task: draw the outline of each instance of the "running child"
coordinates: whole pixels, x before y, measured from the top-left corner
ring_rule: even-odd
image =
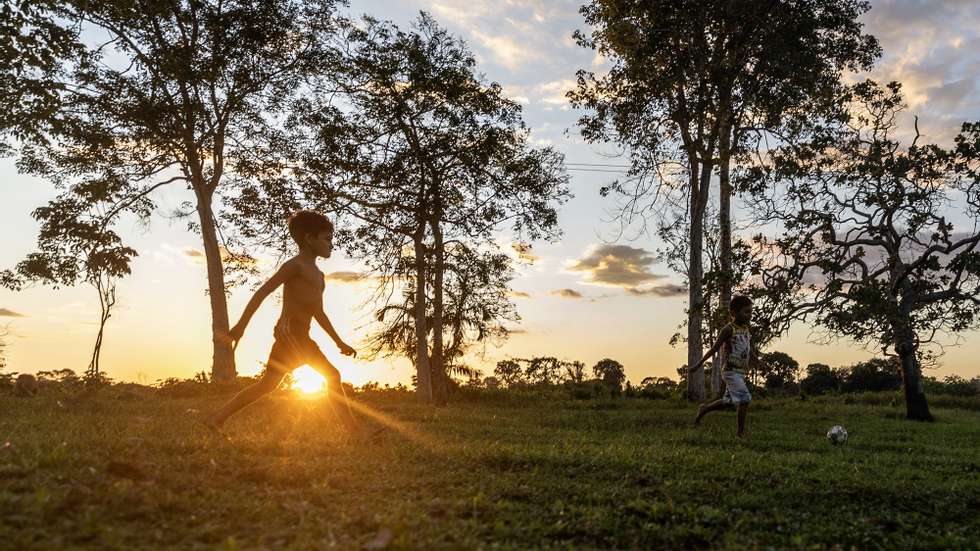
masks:
[[[316,261],[318,257],[329,258],[332,251],[333,225],[325,216],[311,211],[298,211],[288,219],[288,231],[299,247],[299,254],[285,262],[273,276],[258,289],[247,305],[239,321],[227,334],[228,341],[236,347],[253,315],[264,299],[281,285],[283,286],[282,312],[274,330],[275,340],[270,352],[265,372],[257,382],[242,390],[205,422],[212,429],[219,430],[230,416],[261,397],[277,389],[285,375],[304,363],[321,373],[327,380],[328,400],[341,422],[350,430],[356,430],[356,425],[344,392],[339,371],[332,365],[309,335],[311,322],[314,318],[337,345],[341,353],[347,356],[356,356],[356,351],[340,338],[323,309],[324,274],[317,268]]]
[[[722,376],[726,389],[722,398],[709,403],[700,405],[694,423],[696,427],[707,413],[725,408],[729,405],[735,405],[737,409],[737,436],[741,438],[745,435],[745,423],[751,396],[744,379],[745,372],[753,361],[759,362],[755,348],[752,346],[750,324],[753,306],[750,298],[741,295],[733,297],[730,304],[730,314],[733,320],[722,329],[716,342],[697,364],[690,368],[689,372],[693,373],[720,350],[720,365]]]

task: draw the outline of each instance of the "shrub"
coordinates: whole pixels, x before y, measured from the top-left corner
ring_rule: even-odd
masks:
[[[877,358],[858,363],[849,368],[843,382],[842,389],[846,392],[852,392],[869,391],[873,392],[895,390],[901,389],[902,385],[901,371],[898,362],[892,359],[884,359]]]
[[[825,364],[815,363],[807,366],[806,371],[806,376],[801,381],[801,391],[806,394],[811,395],[820,395],[825,393],[839,390],[843,382],[843,376],[841,370],[836,370]]]

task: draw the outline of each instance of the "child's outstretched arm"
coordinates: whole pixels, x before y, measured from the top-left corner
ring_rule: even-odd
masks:
[[[314,316],[317,322],[334,341],[343,355],[356,357],[356,350],[344,342],[338,334],[327,316],[321,304],[321,306]]]
[[[287,262],[268,280],[256,291],[246,306],[238,322],[229,330],[228,337],[233,343],[237,348],[237,343],[243,335],[245,329],[255,312],[267,296],[295,274],[298,265],[291,262]]]
[[[707,360],[715,355],[724,343],[730,339],[733,331],[730,325],[724,327],[720,333],[718,338],[711,348],[706,352],[698,363],[689,367],[688,371],[692,373],[701,367]]]

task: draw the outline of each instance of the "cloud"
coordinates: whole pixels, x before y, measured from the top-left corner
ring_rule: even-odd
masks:
[[[549,295],[567,299],[580,299],[584,296],[579,292],[573,289],[569,288],[564,288],[549,292]]]
[[[497,63],[511,71],[517,71],[529,61],[539,58],[541,54],[541,49],[528,47],[527,40],[534,32],[534,26],[526,23],[519,18],[506,17],[494,2],[476,0],[466,3],[464,7],[456,3],[444,2],[434,2],[430,7],[439,18],[451,21],[462,28],[473,41],[482,47],[482,52],[487,53]]]
[[[6,308],[0,308],[0,317],[26,317],[25,315]]]
[[[236,262],[240,266],[255,266],[259,263],[259,259],[249,256],[245,253],[238,255],[222,246],[219,247],[221,258],[224,263]],[[185,247],[180,249],[180,253],[192,263],[200,265],[206,264],[206,256],[203,251],[194,247]],[[165,246],[165,248],[173,248]]]
[[[578,13],[580,2],[576,0],[472,0],[465,2],[442,0],[428,0],[427,7],[441,21],[448,23],[451,29],[461,31],[462,37],[473,46],[478,58],[486,58],[512,72],[531,70],[540,67],[552,68],[567,65],[583,56],[585,51],[572,43],[570,37],[573,30],[581,26],[581,19]]]
[[[586,275],[583,283],[588,283],[622,288],[634,296],[660,297],[664,298],[684,295],[687,291],[686,287],[677,284],[667,283],[656,285],[652,283],[665,279],[666,275],[653,273],[650,268],[658,262],[654,254],[644,249],[623,245],[594,245],[588,249],[582,257],[570,263],[566,269],[572,272],[580,272]],[[595,297],[591,300],[607,298],[614,296],[608,294]]]
[[[920,128],[925,140],[949,144],[963,120],[975,120],[980,109],[980,96],[976,93],[980,80],[980,5],[973,0],[951,0],[940,2],[924,2],[920,0],[894,0],[886,2],[874,2],[871,9],[862,19],[866,25],[865,30],[879,39],[884,54],[871,72],[856,79],[868,76],[880,82],[895,80],[903,83],[903,93],[910,107],[900,122],[902,139],[909,139],[912,131],[911,115],[920,115]]]
[[[515,290],[512,290],[507,293],[509,297],[516,298],[521,298],[528,299],[532,296],[527,292]]]
[[[686,295],[688,290],[685,286],[676,284],[666,284],[664,285],[656,286],[645,288],[630,288],[626,290],[631,294],[637,296],[652,296],[666,298]]]
[[[480,44],[486,47],[501,65],[512,71],[518,70],[529,61],[534,59],[538,56],[537,52],[526,47],[517,40],[511,37],[503,35],[494,35],[486,34],[474,28],[470,31]]]
[[[335,281],[343,283],[357,283],[369,278],[368,275],[360,272],[348,271],[337,271],[324,274],[324,281]]]
[[[665,278],[665,275],[655,274],[650,271],[650,267],[658,261],[653,254],[646,250],[625,245],[597,245],[587,250],[584,256],[574,261],[567,269],[573,272],[580,272],[586,275],[586,282],[603,285],[631,288]]]
[[[528,85],[509,84],[504,88],[506,95],[515,101],[544,105],[546,109],[550,107],[559,107],[563,110],[569,109],[569,103],[566,94],[577,87],[577,82],[572,79],[565,78]]]
[[[502,87],[502,91],[503,95],[513,101],[523,105],[527,105],[531,102],[529,98],[526,94],[526,88],[518,86],[508,85]]]
[[[568,108],[568,101],[566,94],[576,87],[576,81],[571,79],[562,79],[535,85],[533,89],[542,104],[560,106],[564,108]]]

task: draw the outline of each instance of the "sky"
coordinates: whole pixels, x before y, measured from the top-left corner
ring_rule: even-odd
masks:
[[[615,177],[614,173],[570,169],[573,198],[559,210],[563,237],[555,243],[534,243],[534,264],[522,265],[512,287],[521,320],[508,341],[489,346],[473,364],[489,375],[498,359],[544,355],[585,362],[589,367],[605,356],[620,361],[634,383],[648,376],[672,376],[687,359],[683,346],[671,347],[668,340],[684,321],[685,295],[676,292],[683,280],[657,259],[658,240],[649,236],[617,240],[612,201],[600,197],[599,188]],[[351,13],[367,13],[406,26],[424,9],[470,46],[486,79],[500,83],[508,96],[521,103],[535,144],[558,148],[570,163],[625,164],[610,156],[617,149],[584,144],[574,126],[578,115],[564,100],[578,69],[602,70],[605,61],[573,43],[572,31],[584,28],[577,0],[375,0],[351,3]],[[128,220],[119,230],[140,255],[133,263],[133,274],[117,285],[118,306],[107,327],[101,362],[105,373],[114,379],[150,383],[169,377],[188,377],[210,368],[210,313],[199,237],[169,215],[188,197],[186,192],[170,191],[157,197],[159,212],[147,227]],[[880,39],[885,53],[869,76],[879,81],[903,81],[910,114],[918,115],[924,140],[949,144],[961,122],[980,118],[980,3],[967,0],[943,1],[872,1],[872,10],[862,18],[869,31]],[[7,371],[26,372],[59,369],[86,370],[97,328],[98,300],[95,290],[85,285],[73,288],[36,287],[19,292],[0,290],[0,326],[8,325]],[[17,173],[13,159],[0,159],[0,235],[0,267],[9,267],[33,250],[38,226],[29,213],[56,194],[50,183]],[[327,277],[325,309],[340,333],[354,345],[370,331],[369,282]],[[830,344],[813,343],[811,328],[799,325],[771,347],[788,353],[804,365],[815,362],[843,365],[867,359],[874,353],[846,339]],[[409,382],[411,368],[406,360],[362,362],[341,356],[325,334],[317,328],[312,335],[353,384]],[[238,369],[243,376],[258,373],[270,347],[278,303],[270,298],[254,317],[237,352]],[[941,365],[926,375],[979,376],[980,332],[947,339]],[[340,254],[319,264],[326,273],[359,271],[360,267]],[[229,301],[230,317],[237,319],[250,295],[248,287],[234,290]],[[270,257],[259,266],[270,273],[276,266]]]

